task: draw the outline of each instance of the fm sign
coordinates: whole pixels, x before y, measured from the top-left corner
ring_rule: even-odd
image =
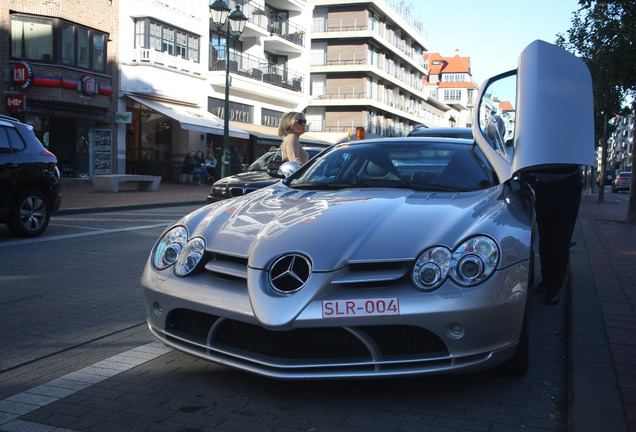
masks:
[[[30,87],[33,82],[34,78],[34,70],[31,64],[27,60],[22,60],[19,64],[14,67],[12,73],[12,79],[14,83],[21,87],[22,90],[25,90]]]

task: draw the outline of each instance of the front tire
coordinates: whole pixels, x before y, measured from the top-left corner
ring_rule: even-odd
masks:
[[[36,190],[32,189],[20,192],[16,195],[9,222],[8,227],[13,234],[20,237],[36,237],[43,233],[50,221],[51,211],[48,200],[44,194]]]

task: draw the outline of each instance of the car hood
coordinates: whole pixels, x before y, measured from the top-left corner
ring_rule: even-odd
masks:
[[[236,199],[221,201],[202,208],[184,218],[182,222],[187,226],[191,237],[197,235],[205,238],[208,252],[248,258],[250,268],[265,269],[277,257],[284,253],[293,251],[305,254],[312,260],[314,272],[330,272],[356,262],[377,262],[414,260],[424,249],[434,245],[444,245],[454,248],[469,236],[487,232],[501,244],[507,238],[527,238],[527,243],[521,247],[519,256],[527,256],[527,248],[530,240],[528,216],[522,212],[513,214],[514,200],[504,198],[504,185],[481,191],[457,193],[417,192],[406,189],[346,189],[338,191],[302,191],[278,184]],[[501,254],[510,257],[516,254]]]
[[[279,178],[275,178],[262,171],[248,171],[220,179],[214,185],[225,185],[229,186],[238,185],[244,186],[243,185],[258,183],[273,183],[280,180]]]

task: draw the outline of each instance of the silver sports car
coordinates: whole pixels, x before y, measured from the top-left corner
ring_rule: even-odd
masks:
[[[518,69],[489,80],[483,85],[473,127],[474,140],[443,138],[389,138],[348,142],[335,145],[302,167],[284,166],[291,174],[285,180],[250,194],[204,206],[168,227],[154,246],[141,279],[151,333],[168,346],[217,363],[276,378],[325,378],[394,376],[474,371],[502,365],[511,373],[524,374],[528,366],[528,347],[526,302],[533,275],[534,221],[532,190],[522,181],[524,169],[556,163],[592,165],[594,148],[591,79],[585,65],[574,56],[550,44],[536,40],[520,56]]]

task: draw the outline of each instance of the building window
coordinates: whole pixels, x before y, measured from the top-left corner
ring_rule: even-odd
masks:
[[[171,55],[191,60],[198,63],[200,55],[200,36],[178,29],[158,21],[142,18],[135,21],[135,48],[147,49],[151,49]]]
[[[24,16],[12,15],[11,20],[11,56],[15,59],[24,59],[46,61],[52,61],[54,52],[53,19],[47,19]]]
[[[61,64],[101,72],[105,71],[107,34],[58,19],[49,19],[13,14],[11,18],[11,58],[16,59],[23,59]]]

